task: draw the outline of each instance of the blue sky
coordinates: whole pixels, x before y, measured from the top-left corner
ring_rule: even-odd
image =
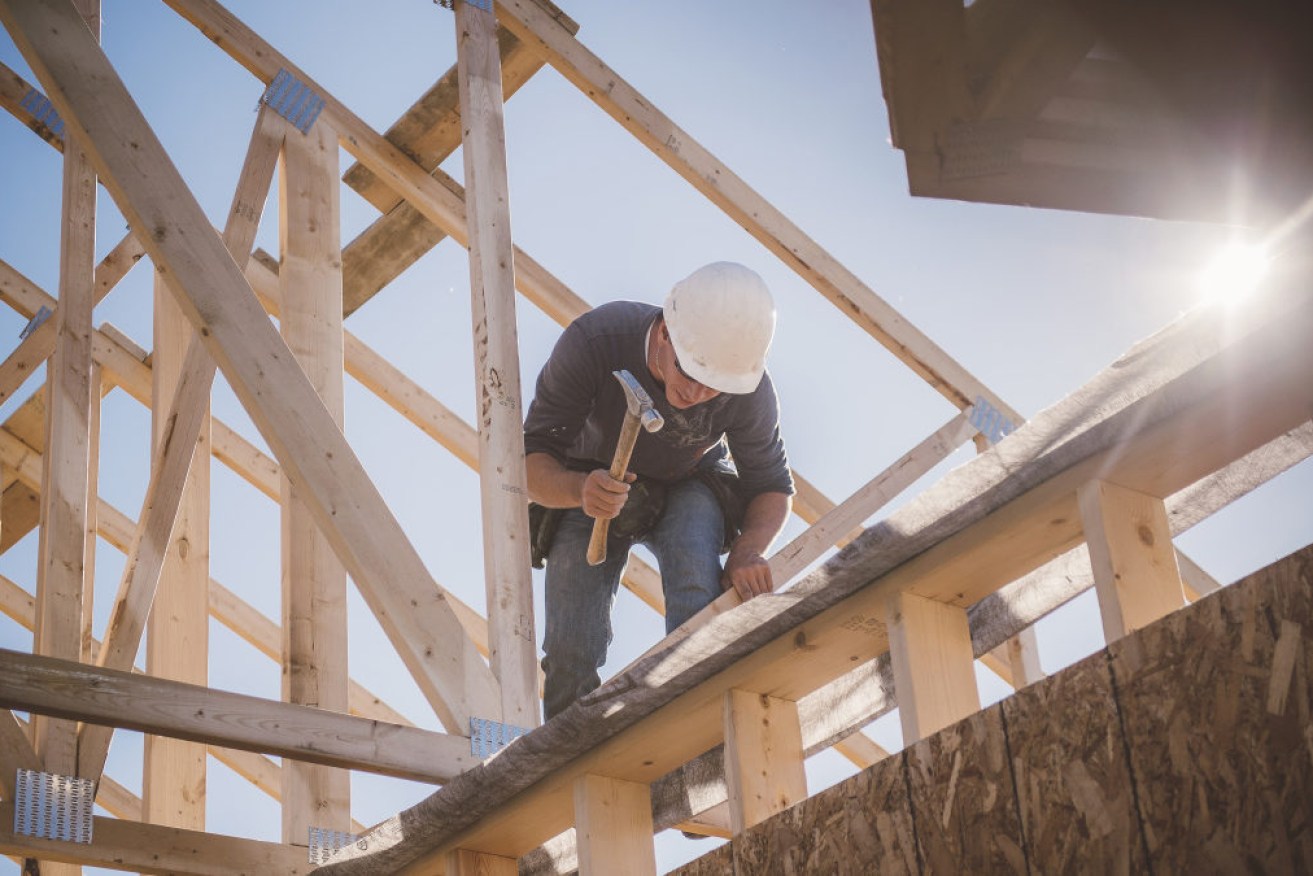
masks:
[[[642,3],[565,0],[583,43],[1014,408],[1029,416],[1058,401],[1132,345],[1195,305],[1194,274],[1230,233],[1221,227],[910,198],[901,154],[891,147],[867,0],[798,4],[780,0]],[[949,419],[954,409],[550,68],[543,70],[507,104],[512,231],[518,244],[591,304],[622,297],[659,302],[673,282],[708,260],[739,260],[763,273],[778,300],[779,328],[770,366],[783,404],[785,436],[794,466],[838,502]],[[105,0],[103,45],[140,107],[213,222],[223,223],[263,86],[161,3]],[[380,132],[455,61],[452,14],[427,0],[373,3],[231,0],[227,7]],[[477,476],[348,378],[347,435],[437,580],[471,604],[482,601]],[[474,399],[467,254],[446,241],[350,319],[347,326],[469,421]],[[0,124],[0,256],[53,295],[57,288],[60,176],[59,154],[7,115]],[[1234,580],[1309,541],[1313,468],[1307,463],[1177,540],[1178,544],[1221,581]],[[272,503],[215,462],[211,575],[273,617],[278,615],[278,514]],[[135,518],[147,480],[149,414],[117,391],[105,399],[101,495]],[[352,675],[422,726],[438,727],[358,598],[352,603]],[[276,840],[276,805],[211,760],[209,830]],[[211,624],[212,685],[276,698],[279,670],[217,624]],[[1052,671],[1103,644],[1096,609],[1088,595],[1040,627],[1044,668]],[[150,275],[139,266],[96,312],[150,347]],[[659,636],[660,619],[622,591],[610,671],[623,666]],[[426,788],[359,776],[353,785],[356,818],[372,823],[417,800]],[[521,300],[518,326],[526,391],[560,330],[549,318]],[[97,562],[97,630],[102,629],[123,562],[103,542]],[[139,788],[140,736],[119,732],[109,768],[119,782]],[[0,573],[35,588],[35,533],[0,559]],[[344,187],[341,237],[348,242],[376,216],[374,209]],[[102,189],[99,223],[100,255],[120,240],[125,224]],[[712,847],[666,835],[657,844],[663,870]],[[226,386],[218,386],[215,413],[260,443]],[[836,755],[812,762],[813,790],[851,771]],[[0,647],[30,649],[30,633],[0,617]],[[257,244],[277,254],[276,187]],[[10,40],[0,32],[0,61],[35,81]],[[0,335],[16,346],[23,319],[0,311]],[[871,734],[897,748],[897,722],[885,720]],[[444,167],[462,177],[459,152]]]

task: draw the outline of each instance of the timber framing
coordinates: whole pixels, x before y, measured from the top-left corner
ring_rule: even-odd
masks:
[[[1313,454],[1313,275],[1288,275],[1241,319],[1194,311],[1142,343],[1056,406],[1028,421],[647,99],[579,39],[580,25],[547,0],[454,1],[457,62],[382,135],[215,0],[164,0],[167,6],[253,75],[252,94],[284,71],[325,101],[319,120],[302,131],[262,104],[222,229],[207,217],[81,17],[99,6],[63,0],[0,0],[0,20],[37,76],[33,84],[0,65],[0,107],[65,157],[64,240],[56,298],[0,258],[0,300],[24,318],[52,314],[0,360],[0,402],[19,394],[44,363],[48,377],[0,426],[0,553],[40,526],[40,571],[31,590],[0,576],[0,611],[34,634],[32,653],[0,649],[0,854],[147,873],[308,873],[304,832],[315,825],[364,834],[319,871],[328,873],[655,872],[651,833],[669,828],[734,838],[808,796],[803,760],[831,747],[863,769],[892,757],[862,729],[897,707],[909,748],[981,710],[972,661],[981,660],[1017,689],[1040,681],[1034,624],[1084,591],[1095,589],[1110,642],[1219,587],[1171,539]],[[952,405],[922,441],[836,502],[796,471],[795,513],[810,526],[769,559],[781,591],[741,605],[732,590],[552,722],[540,725],[526,513],[516,292],[563,327],[591,305],[516,244],[510,228],[503,103],[544,67],[551,67]],[[1162,149],[1212,160],[1176,117],[1140,100],[1142,82],[1096,47],[1098,35],[1072,2],[1034,11],[1026,1],[872,0],[892,131],[916,193],[1155,215],[1213,215],[1183,191],[1134,191],[1107,183],[1143,178]],[[480,478],[486,609],[467,606],[437,582],[345,437],[343,374],[356,380]],[[478,408],[472,425],[342,324],[444,238],[469,251]],[[210,456],[280,507],[284,616],[273,620],[210,577],[208,537]],[[10,829],[15,768],[75,774],[98,782],[96,842],[78,847],[17,835]],[[118,388],[155,417],[149,480],[135,521],[97,493],[99,399]],[[349,575],[443,730],[422,729],[348,675],[344,593]],[[271,843],[202,832],[207,752],[283,805],[284,842]],[[211,617],[283,668],[281,701],[210,688],[204,677]],[[91,315],[140,259],[157,272],[153,351]],[[352,818],[346,770],[429,783],[432,796],[369,829]],[[127,557],[103,642],[90,635],[96,535]],[[142,798],[104,772],[115,728],[148,734]],[[354,242],[340,242],[339,148],[358,160],[341,178],[381,214]],[[98,185],[128,220],[128,232],[98,265],[89,253]],[[214,374],[225,376],[270,453],[209,411]],[[862,525],[971,440],[980,454],[869,528]],[[473,718],[533,729],[491,759],[472,755]],[[251,251],[276,168],[279,172],[280,254]],[[623,581],[651,609],[665,611],[658,571],[632,557]],[[1021,163],[985,175],[954,161],[982,143]],[[1017,428],[995,444],[978,423],[989,408]],[[462,146],[464,186],[440,168]],[[1151,143],[1132,133],[1164,117]]]

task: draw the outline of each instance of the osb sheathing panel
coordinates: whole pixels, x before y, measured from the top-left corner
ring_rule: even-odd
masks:
[[[850,874],[854,876],[876,872],[895,875],[917,873],[911,811],[909,805],[902,755],[886,760],[822,794],[816,795],[746,832],[732,843],[736,876],[766,876],[770,874]]]
[[[1097,861],[1106,873],[1145,872],[1145,856],[1139,828],[1107,654],[1102,651],[1038,683],[1026,687],[1001,703],[1010,751],[1028,857],[1046,872],[1076,872]]]
[[[824,873],[991,872],[1312,873],[1313,858],[1313,550],[1313,545],[1169,617],[753,828],[678,874]],[[921,855],[906,854],[909,819],[913,821]]]
[[[725,843],[709,853],[689,863],[677,871],[682,876],[723,876],[734,873],[733,857],[734,849],[732,844]]]
[[[1109,648],[1152,869],[1160,873],[1217,872],[1313,873],[1313,724],[1310,720],[1310,679],[1313,668],[1313,547],[1297,554]]]
[[[969,717],[911,746],[906,752],[909,788],[921,861],[927,873],[941,874],[972,873],[1027,873],[1020,822],[1000,707],[996,705]]]

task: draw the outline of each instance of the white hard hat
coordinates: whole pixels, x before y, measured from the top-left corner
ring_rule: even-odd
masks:
[[[718,262],[704,266],[674,285],[664,303],[663,314],[679,364],[688,375],[706,386],[724,393],[745,394],[753,392],[759,384],[765,368],[765,358],[773,336],[776,318],[772,297],[764,281],[754,272],[738,263]]]

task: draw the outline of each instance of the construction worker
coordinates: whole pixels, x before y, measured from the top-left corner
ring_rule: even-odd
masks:
[[[525,423],[526,461],[534,537],[535,567],[546,561],[546,629],[544,637],[545,715],[550,718],[596,687],[612,636],[611,609],[630,547],[642,543],[654,553],[662,576],[668,634],[731,586],[746,600],[772,590],[774,584],[765,556],[789,515],[794,488],[779,427],[778,401],[764,362],[776,326],[773,300],[762,278],[742,265],[722,262],[704,266],[674,286],[661,307],[626,300],[605,304],[576,319],[562,335],[539,376]],[[659,432],[640,432],[624,479],[613,479],[608,472],[626,409],[625,391],[612,373],[624,369],[639,381],[666,422]],[[585,558],[595,518],[611,520],[606,559],[594,567]],[[729,550],[723,568],[719,556]]]

